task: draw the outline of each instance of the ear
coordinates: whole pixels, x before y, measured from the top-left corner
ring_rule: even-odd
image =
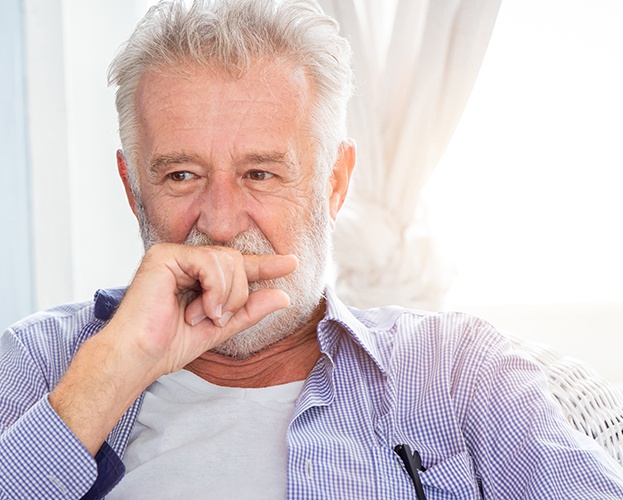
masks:
[[[337,215],[343,204],[347,193],[352,173],[356,160],[356,148],[353,140],[349,139],[341,144],[337,161],[334,165],[329,184],[329,207],[331,219],[335,222],[337,218]]]
[[[127,165],[125,159],[121,150],[117,150],[116,155],[118,171],[120,177],[122,181],[124,186],[127,199],[132,210],[136,217],[136,199],[131,187],[131,183],[127,169]]]

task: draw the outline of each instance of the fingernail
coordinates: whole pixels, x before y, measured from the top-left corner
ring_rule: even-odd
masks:
[[[226,312],[222,314],[222,315],[217,321],[217,322],[220,327],[224,327],[229,321],[233,315],[231,312]]]
[[[222,314],[222,305],[220,304],[216,307],[215,312],[215,316],[216,318],[220,318]]]
[[[202,315],[198,315],[191,320],[191,326],[195,326],[206,318],[208,316]]]

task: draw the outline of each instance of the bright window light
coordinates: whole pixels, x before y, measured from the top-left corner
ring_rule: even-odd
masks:
[[[623,302],[623,66],[623,3],[619,0],[524,0],[503,2],[485,60],[467,108],[451,142],[425,193],[435,228],[454,262],[458,273],[448,296],[448,306],[577,302]]]

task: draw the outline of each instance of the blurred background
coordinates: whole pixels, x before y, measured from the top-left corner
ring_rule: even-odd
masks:
[[[354,46],[358,91],[351,108],[351,129],[359,147],[357,179],[339,222],[336,237],[336,285],[349,304],[392,303],[428,309],[452,309],[475,313],[516,336],[549,344],[562,353],[583,359],[610,381],[623,383],[623,289],[623,139],[623,3],[618,0],[496,0],[403,1],[327,0],[322,5],[338,19]],[[144,0],[3,0],[0,7],[0,146],[4,156],[0,168],[0,325],[5,326],[32,312],[64,302],[89,299],[98,288],[128,284],[140,259],[143,247],[116,173],[115,152],[119,146],[113,91],[106,86],[106,67],[151,2]]]

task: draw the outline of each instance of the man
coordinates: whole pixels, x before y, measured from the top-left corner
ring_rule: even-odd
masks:
[[[16,498],[336,498],[414,498],[418,487],[427,498],[623,498],[622,469],[601,450],[570,428],[547,395],[546,383],[536,367],[512,351],[507,342],[484,322],[460,315],[428,314],[395,308],[361,311],[345,307],[324,284],[324,268],[330,252],[330,232],[345,197],[355,160],[354,145],[345,138],[345,108],[351,89],[348,45],[312,0],[217,0],[209,1],[163,3],[151,9],[111,66],[110,81],[118,86],[117,103],[123,152],[117,154],[118,169],[145,242],[146,254],[128,290],[100,290],[93,303],[67,305],[30,317],[8,329],[0,339],[0,498]],[[423,461],[420,472],[412,456],[398,457],[396,445],[409,445]]]

